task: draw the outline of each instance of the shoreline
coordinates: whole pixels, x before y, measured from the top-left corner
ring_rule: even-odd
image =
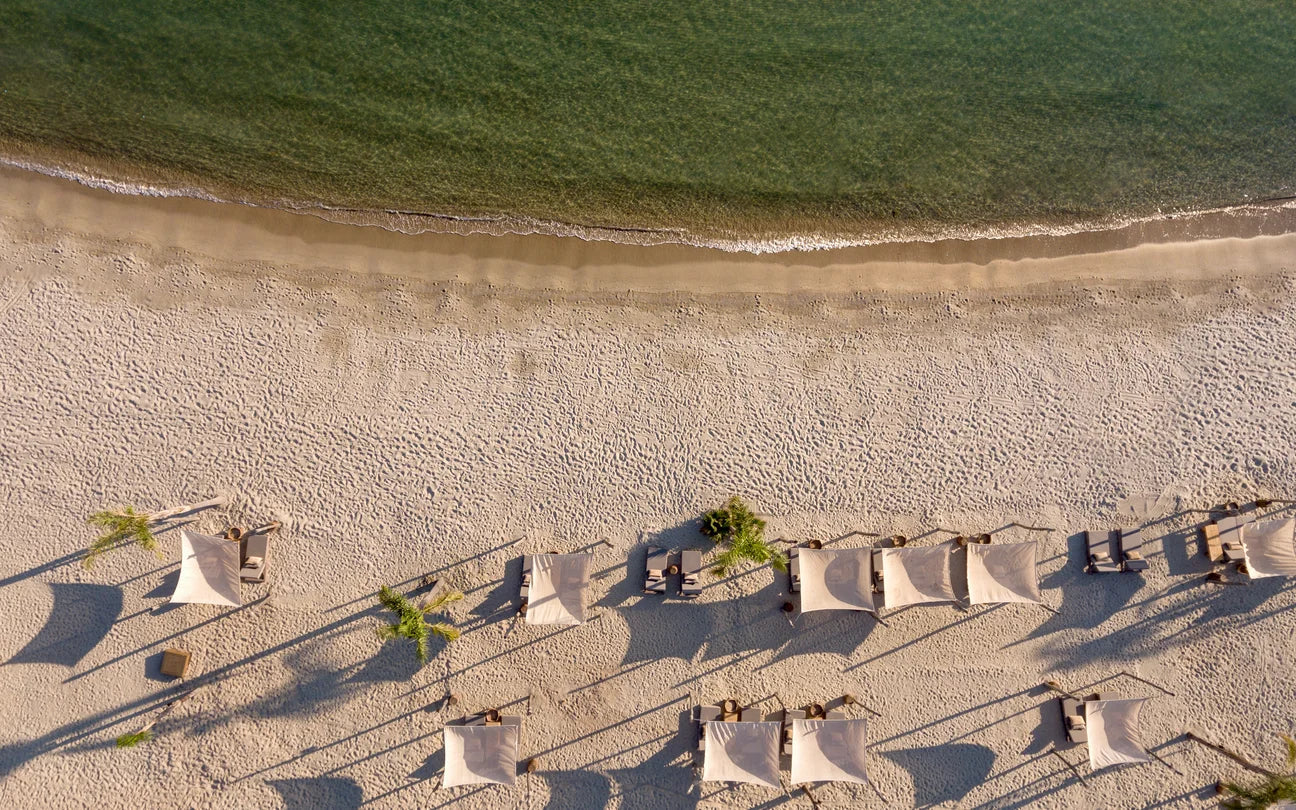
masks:
[[[1049,223],[1044,221],[978,225],[951,223],[851,233],[772,232],[764,237],[719,232],[710,235],[670,226],[612,226],[504,215],[462,215],[432,212],[369,209],[282,200],[264,201],[226,197],[197,185],[157,185],[141,181],[121,180],[95,173],[90,168],[79,169],[0,154],[0,170],[33,173],[120,195],[157,199],[188,199],[310,216],[332,223],[372,228],[412,236],[426,234],[510,237],[545,236],[641,247],[680,246],[759,256],[792,252],[811,252],[874,248],[1057,238],[1109,234],[1113,245],[1123,242],[1123,235],[1137,234],[1136,238],[1181,241],[1203,234],[1252,236],[1296,231],[1296,195],[1231,205],[1148,214],[1117,214]]]
[[[1113,281],[1144,282],[1168,279],[1261,275],[1291,267],[1296,250],[1296,210],[1282,209],[1264,217],[1211,216],[1194,220],[1186,235],[1181,221],[1133,226],[1118,230],[1066,235],[892,244],[818,251],[755,255],[678,245],[640,246],[548,236],[500,236],[427,233],[413,235],[337,223],[285,211],[187,198],[154,198],[123,195],[9,167],[1,167],[0,217],[46,229],[61,229],[114,241],[180,249],[235,264],[251,262],[318,277],[329,270],[403,277],[424,282],[482,283],[494,287],[593,293],[778,293],[853,294],[867,291],[901,293],[1003,288],[1054,282]]]

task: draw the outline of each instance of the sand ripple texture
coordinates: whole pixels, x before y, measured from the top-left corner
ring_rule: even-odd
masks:
[[[1212,807],[1215,778],[1243,776],[1236,766],[1182,740],[1189,728],[1266,763],[1280,762],[1276,733],[1293,731],[1296,589],[1282,581],[1212,588],[1187,517],[1158,525],[1146,577],[1084,575],[1082,530],[1116,525],[1119,505],[1141,497],[1166,510],[1255,493],[1296,494],[1296,308],[1286,273],[1211,280],[1050,286],[911,296],[550,295],[485,285],[303,274],[0,224],[0,476],[8,514],[0,527],[0,607],[8,629],[0,643],[0,802],[6,807],[391,808],[810,807],[802,792],[692,784],[690,706],[731,696],[775,709],[851,693],[883,714],[872,721],[870,764],[878,789],[831,783],[813,789],[822,807],[1059,808]],[[774,537],[828,539],[855,530],[918,535],[935,526],[987,530],[1016,519],[1057,529],[1040,539],[1044,594],[1059,616],[1021,606],[912,608],[889,615],[886,627],[854,613],[783,617],[785,581],[764,568],[709,582],[698,602],[644,598],[638,590],[645,545],[702,546],[692,520],[733,492],[767,514]],[[165,605],[177,571],[178,533],[163,534],[163,557],[125,549],[86,573],[74,558],[90,537],[83,516],[103,505],[171,506],[221,493],[233,499],[228,511],[196,517],[196,530],[278,518],[269,585],[246,587],[242,609]],[[1123,669],[1165,685],[1174,698],[1126,678],[1105,685],[1128,696],[1151,696],[1145,740],[1185,775],[1155,765],[1098,773],[1083,788],[1049,750],[1061,733],[1055,706],[1037,685],[1051,677],[1079,690]],[[514,787],[439,789],[444,721],[488,705],[525,715],[521,754],[538,765]],[[594,551],[593,621],[574,629],[533,628],[512,619],[521,554],[549,549]],[[418,670],[409,647],[376,639],[375,589],[430,573],[468,594],[450,613],[466,634]],[[130,751],[111,746],[180,688],[156,678],[158,654],[169,645],[192,650],[200,693],[160,724],[158,740]]]

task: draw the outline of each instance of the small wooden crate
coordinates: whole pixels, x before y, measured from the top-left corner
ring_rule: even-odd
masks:
[[[167,648],[163,653],[161,671],[164,675],[180,678],[185,676],[190,659],[190,653],[176,648]]]

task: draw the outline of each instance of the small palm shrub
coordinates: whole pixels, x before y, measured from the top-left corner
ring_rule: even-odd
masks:
[[[421,665],[427,661],[427,646],[429,637],[434,635],[451,643],[460,637],[460,631],[448,622],[427,623],[426,614],[439,611],[448,605],[464,598],[463,593],[457,590],[444,592],[422,607],[416,606],[405,597],[385,585],[380,588],[379,603],[386,609],[396,614],[398,622],[377,628],[378,637],[383,640],[399,637],[403,637],[415,642],[418,661]]]
[[[1282,735],[1287,750],[1286,763],[1287,772],[1283,774],[1272,774],[1261,784],[1253,786],[1246,786],[1234,783],[1226,783],[1223,790],[1230,795],[1221,805],[1232,810],[1266,810],[1282,801],[1296,801],[1296,739],[1286,735]]]
[[[724,548],[713,561],[711,573],[716,576],[725,576],[736,566],[745,561],[760,565],[769,564],[779,571],[787,571],[788,560],[783,551],[764,537],[765,521],[757,517],[739,496],[731,496],[721,508],[707,512],[702,517],[700,531]]]
[[[157,541],[150,527],[152,519],[149,514],[137,511],[131,505],[118,510],[105,510],[93,513],[88,519],[89,524],[100,528],[104,531],[91,542],[82,563],[85,568],[90,569],[99,556],[123,542],[133,541],[142,548],[157,554],[159,553]]]
[[[121,748],[135,747],[138,743],[151,741],[154,737],[153,731],[147,729],[134,733],[129,733],[118,736],[115,741],[116,747]]]

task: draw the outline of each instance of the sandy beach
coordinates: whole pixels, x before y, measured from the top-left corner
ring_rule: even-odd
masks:
[[[877,788],[829,783],[812,789],[819,807],[1050,808],[1214,808],[1216,779],[1246,777],[1242,768],[1182,737],[1190,729],[1268,767],[1278,767],[1296,696],[1296,586],[1278,577],[1238,587],[1207,585],[1192,514],[1161,518],[1231,500],[1296,496],[1296,303],[1296,234],[1289,209],[1156,223],[1109,233],[748,256],[680,246],[640,247],[546,237],[410,236],[275,211],[192,200],[125,197],[7,168],[0,173],[0,467],[10,517],[0,529],[0,608],[10,627],[0,638],[0,803],[7,807],[382,808],[811,808],[803,791],[694,784],[690,708],[732,696],[768,711],[851,693],[872,708],[870,767]],[[783,615],[787,579],[764,568],[710,581],[698,602],[640,594],[645,546],[706,547],[695,518],[737,493],[767,516],[771,537],[830,540],[854,531],[921,536],[936,526],[983,532],[1016,521],[1042,526],[1040,579],[1051,608],[919,606],[874,619],[854,614]],[[84,517],[105,505],[161,509],[218,495],[231,504],[193,517],[198,532],[279,519],[267,585],[243,585],[245,607],[167,606],[178,568],[179,531],[162,534],[163,557],[124,548],[86,572],[77,556],[93,536]],[[1089,773],[1082,748],[1068,748],[1046,681],[1152,699],[1144,716],[1144,741],[1180,773],[1156,764]],[[538,764],[513,787],[440,789],[444,722],[494,705],[524,716],[520,755]],[[592,622],[558,631],[513,620],[522,553],[593,551]],[[379,585],[413,591],[428,573],[468,595],[450,611],[466,633],[419,670],[408,645],[377,640]],[[1155,520],[1146,575],[1086,575],[1082,531]],[[196,682],[203,688],[159,724],[157,740],[117,751],[112,741]],[[194,653],[186,684],[158,675],[160,651],[173,645]],[[1050,750],[1054,745],[1086,775],[1083,785]]]

